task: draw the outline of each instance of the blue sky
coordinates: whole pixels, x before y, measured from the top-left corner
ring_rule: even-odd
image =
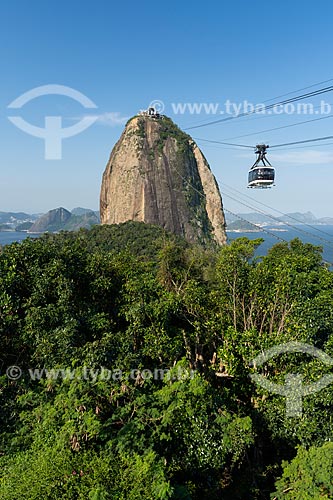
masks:
[[[61,205],[71,210],[75,205],[98,209],[101,177],[112,148],[122,131],[124,121],[155,99],[163,101],[166,113],[182,128],[215,119],[216,115],[196,114],[174,115],[172,103],[219,103],[222,110],[226,99],[241,105],[244,100],[255,104],[333,77],[331,66],[333,34],[332,27],[333,4],[328,0],[313,2],[281,0],[277,2],[236,0],[232,2],[214,1],[125,2],[61,0],[57,2],[13,0],[1,3],[0,59],[1,69],[0,92],[0,169],[0,211],[43,212]],[[223,191],[232,194],[228,186],[284,212],[312,210],[317,216],[333,216],[332,194],[333,176],[333,145],[325,145],[272,151],[271,160],[276,168],[276,187],[270,190],[250,192],[246,189],[247,171],[255,159],[252,150],[236,150],[198,141]],[[264,141],[271,145],[329,135],[333,135],[333,118],[275,131],[263,132],[267,129],[291,124],[320,116],[282,115],[251,116],[191,131],[192,136],[212,140],[223,140],[248,134],[254,135],[229,141],[251,145]],[[71,126],[85,115],[99,115],[99,121],[77,136],[63,140],[62,160],[45,160],[43,140],[29,135],[16,128],[7,118],[16,114],[42,128],[45,116],[62,116],[63,126]],[[20,95],[33,88],[50,84],[64,85],[83,93],[97,105],[97,110],[86,110],[78,103],[64,96],[42,96],[28,103],[20,110],[11,110],[6,107]],[[224,195],[225,208],[237,213],[251,210]],[[333,106],[333,92],[309,101],[316,107],[322,98]]]

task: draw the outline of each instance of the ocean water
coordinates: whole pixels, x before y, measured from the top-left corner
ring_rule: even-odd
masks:
[[[25,239],[30,236],[30,237],[33,235],[30,235],[25,232],[20,232],[4,231],[0,231],[0,245],[6,245],[15,242],[19,242]]]
[[[265,255],[272,246],[282,240],[289,241],[297,237],[303,241],[309,243],[323,247],[323,259],[333,264],[333,226],[323,225],[318,225],[310,227],[302,225],[292,227],[284,226],[266,226],[263,231],[253,232],[232,232],[227,231],[228,241],[244,236],[250,239],[263,238],[264,242],[256,251],[256,255]],[[36,235],[30,235],[24,232],[0,232],[0,245],[6,245],[15,242],[19,242],[29,237],[36,237]]]
[[[252,232],[232,232],[227,231],[228,241],[244,236],[250,239],[263,238],[265,242],[257,248],[256,255],[266,255],[269,249],[275,244],[282,240],[289,241],[297,237],[305,243],[310,243],[323,248],[323,259],[333,265],[333,225],[315,225],[310,227],[305,225],[296,225],[292,228],[288,226],[271,226],[263,227],[264,231]]]

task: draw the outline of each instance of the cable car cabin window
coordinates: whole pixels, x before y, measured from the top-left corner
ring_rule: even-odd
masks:
[[[262,168],[260,169],[255,169],[250,171],[249,174],[249,182],[251,182],[255,180],[265,180],[274,181],[274,169],[272,168]]]
[[[249,171],[248,180],[248,187],[261,188],[265,188],[270,187],[274,185],[275,176],[275,172],[273,167],[268,168],[256,168]]]

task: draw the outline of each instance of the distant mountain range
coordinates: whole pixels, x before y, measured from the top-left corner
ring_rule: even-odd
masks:
[[[99,212],[87,208],[77,207],[70,211],[62,207],[60,207],[49,211],[45,214],[29,214],[22,212],[0,212],[0,231],[23,231],[31,233],[56,232],[63,230],[75,231],[81,228],[87,228],[100,223]],[[321,225],[333,225],[333,217],[328,217],[316,218],[311,212],[301,213],[300,212],[290,213],[280,216],[271,216],[255,212],[249,213],[238,213],[238,217],[226,213],[227,230],[255,230],[254,224],[260,226],[282,226],[287,224],[296,225],[300,224]]]
[[[245,213],[239,213],[237,218],[235,215],[226,214],[227,228],[232,229],[236,221],[248,222],[262,226],[270,225],[271,226],[290,224],[295,225],[301,224],[320,225],[333,225],[333,217],[327,217],[317,218],[310,212],[302,213],[298,212],[285,214],[280,216],[275,215],[271,216],[255,212]]]
[[[100,223],[99,212],[80,207],[74,208],[71,212],[61,207],[49,211],[45,214],[29,214],[21,212],[0,212],[0,231],[23,231],[31,233],[56,232],[63,230],[75,231],[81,228],[87,228]]]

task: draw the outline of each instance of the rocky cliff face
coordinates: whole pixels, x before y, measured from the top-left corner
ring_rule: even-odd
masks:
[[[190,242],[206,243],[212,241],[222,244],[226,243],[225,222],[221,196],[215,179],[203,154],[191,138],[183,132],[167,117],[155,118],[144,116],[136,116],[129,121],[120,139],[114,147],[103,175],[100,200],[101,224],[116,224],[131,220],[139,221],[159,225],[168,230],[182,236]]]

